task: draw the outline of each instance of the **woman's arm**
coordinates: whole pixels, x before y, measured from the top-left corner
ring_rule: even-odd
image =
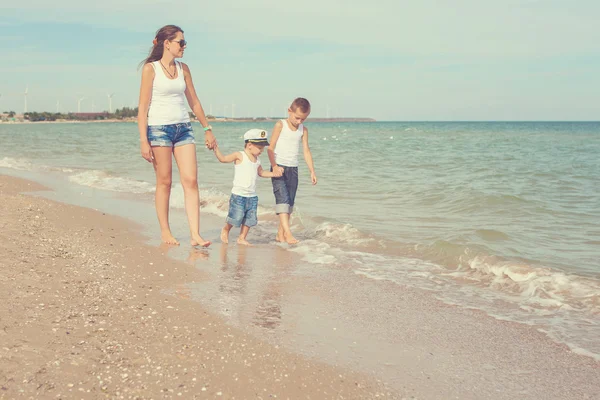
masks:
[[[149,62],[143,66],[138,107],[138,126],[140,138],[141,153],[143,158],[149,162],[153,162],[153,157],[152,150],[147,138],[148,118],[148,112],[152,94],[152,87],[155,74],[154,68]]]
[[[207,120],[202,106],[196,93],[191,74],[189,67],[185,63],[181,63],[184,73],[184,77],[186,84],[186,88],[185,93],[188,103],[194,114],[204,129],[210,125]],[[211,129],[205,131],[205,143],[208,149],[213,149],[216,144],[216,140]]]

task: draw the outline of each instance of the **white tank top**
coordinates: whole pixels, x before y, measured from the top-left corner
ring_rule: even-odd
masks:
[[[255,163],[251,161],[245,151],[241,151],[242,157],[242,162],[234,165],[235,169],[232,193],[244,197],[252,197],[256,196],[256,183],[258,175],[258,169],[261,164],[259,159],[257,158]]]
[[[287,120],[281,120],[283,126],[275,147],[275,158],[277,164],[290,167],[298,167],[299,161],[298,163],[299,148],[304,129],[302,124],[299,125],[297,131],[290,130]]]
[[[155,76],[153,81],[152,94],[148,114],[148,125],[166,125],[189,122],[190,120],[185,101],[185,94],[186,86],[183,69],[180,62],[176,62],[178,73],[177,78],[173,79],[167,78],[166,73],[163,69],[159,60],[151,63],[155,71]]]

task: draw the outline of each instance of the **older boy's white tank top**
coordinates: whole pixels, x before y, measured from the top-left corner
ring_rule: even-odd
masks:
[[[287,120],[281,120],[283,126],[275,147],[275,158],[277,164],[290,167],[297,167],[299,163],[298,161],[299,149],[302,136],[304,129],[302,124],[299,125],[297,131],[290,130]]]
[[[257,158],[255,163],[251,161],[245,151],[241,151],[242,157],[242,162],[234,165],[235,170],[232,193],[244,197],[251,197],[256,196],[256,183],[258,175],[258,169],[261,164],[259,159]]]
[[[156,61],[151,63],[154,68],[155,74],[152,90],[152,96],[148,113],[148,125],[166,125],[189,122],[190,120],[185,101],[185,95],[186,85],[184,77],[183,69],[180,62],[176,62],[178,73],[177,79],[168,79],[159,61]]]

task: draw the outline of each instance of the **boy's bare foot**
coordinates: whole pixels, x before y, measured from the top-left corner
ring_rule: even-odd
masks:
[[[191,245],[193,246],[197,246],[206,247],[210,246],[211,242],[212,241],[205,241],[201,236],[196,234],[192,236]]]
[[[228,242],[228,237],[229,231],[224,228],[221,231],[220,238],[222,242],[227,244]]]
[[[161,233],[161,241],[164,243],[172,245],[178,245],[180,244],[174,237],[170,231],[165,232]]]
[[[287,235],[284,234],[285,241],[289,244],[295,244],[299,243],[299,239],[298,241],[295,237],[293,237],[291,233]]]
[[[238,238],[237,241],[237,243],[241,245],[252,246],[251,243],[250,243],[245,239]]]

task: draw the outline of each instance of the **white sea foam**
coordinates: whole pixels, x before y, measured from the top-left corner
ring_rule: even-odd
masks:
[[[376,280],[385,280],[433,291],[438,299],[446,303],[485,311],[494,318],[537,326],[555,340],[566,344],[576,352],[600,359],[600,343],[595,339],[600,328],[600,280],[565,273],[546,267],[534,267],[521,263],[513,263],[479,256],[466,261],[455,270],[418,259],[398,257],[388,257],[384,263],[356,263],[355,273]]]
[[[19,158],[17,159],[9,157],[5,157],[0,160],[0,167],[8,168],[10,169],[19,170],[32,171],[36,169],[35,165],[28,160],[23,158]]]
[[[463,249],[460,263],[457,267],[451,268],[420,258],[389,253],[378,241],[349,224],[338,224],[331,222],[325,222],[304,233],[311,238],[303,240],[296,246],[290,247],[290,251],[300,254],[305,262],[336,268],[349,268],[357,274],[373,280],[385,280],[434,292],[437,298],[446,303],[484,311],[494,318],[538,326],[553,339],[566,344],[577,353],[600,359],[600,343],[594,339],[600,328],[600,280],[562,272],[552,268],[508,261],[491,256],[471,255]]]
[[[111,175],[105,171],[95,170],[86,170],[88,171],[79,172],[69,176],[69,180],[74,183],[84,186],[118,192],[136,193],[137,194],[154,192],[155,186],[151,183]]]
[[[378,242],[374,238],[362,232],[350,224],[336,223],[327,221],[320,224],[314,228],[313,232],[308,232],[309,236],[319,239],[324,239],[342,244],[357,246],[358,245],[368,245]]]

